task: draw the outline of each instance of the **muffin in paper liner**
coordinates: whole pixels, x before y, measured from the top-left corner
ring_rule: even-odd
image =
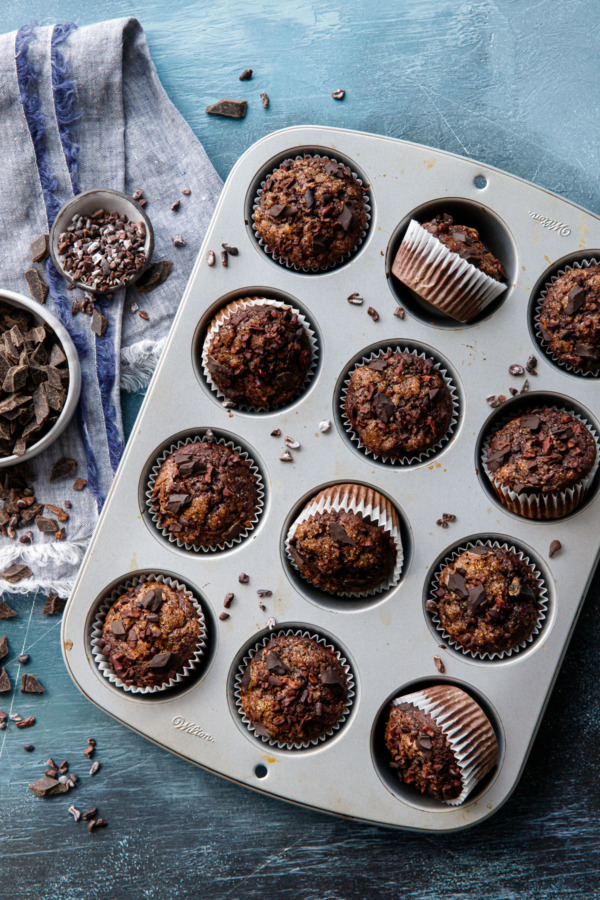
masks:
[[[596,446],[596,459],[590,472],[579,482],[563,491],[534,494],[522,493],[518,494],[495,479],[487,464],[489,446],[495,434],[520,413],[516,412],[503,418],[494,424],[494,428],[487,437],[483,445],[481,457],[482,466],[502,505],[511,512],[529,519],[548,520],[561,518],[576,510],[589,490],[598,469],[600,457],[600,440],[595,430],[585,418],[573,410],[553,405],[543,407],[571,415],[587,427],[594,439]]]
[[[454,319],[465,323],[472,320],[507,288],[507,284],[495,280],[455,253],[447,249],[444,244],[413,219],[410,222],[392,265],[392,273],[404,284],[437,309]]]
[[[274,748],[288,750],[302,750],[319,744],[331,737],[337,732],[349,716],[355,695],[355,686],[354,675],[350,665],[342,654],[327,639],[320,635],[304,629],[280,628],[271,631],[252,647],[246,653],[234,676],[234,693],[236,709],[243,723],[253,735],[264,743]],[[242,706],[240,693],[242,679],[245,671],[258,651],[265,648],[275,637],[292,636],[307,638],[332,651],[346,673],[347,685],[346,707],[340,719],[323,734],[315,736],[302,742],[291,742],[287,743],[273,740],[256,732],[254,726],[245,714]]]
[[[497,740],[493,727],[482,709],[466,692],[450,684],[441,684],[396,698],[391,702],[392,706],[408,703],[429,715],[446,738],[455,757],[463,785],[462,791],[457,798],[439,801],[450,805],[457,806],[462,804],[475,787],[496,765],[499,753]]]
[[[134,577],[118,585],[101,604],[92,623],[91,640],[93,658],[100,672],[115,686],[125,691],[136,694],[153,694],[162,692],[182,682],[195,671],[205,652],[207,644],[207,630],[205,618],[200,604],[185,585],[172,578],[159,574],[149,574],[147,575]],[[173,678],[161,685],[151,685],[143,687],[125,684],[112,669],[107,658],[96,644],[102,637],[104,621],[109,610],[119,598],[130,587],[153,581],[167,585],[176,591],[182,591],[196,609],[200,626],[200,633],[196,651],[192,657]]]
[[[153,464],[148,481],[148,487],[146,493],[146,505],[153,523],[159,533],[172,543],[185,550],[200,553],[209,553],[216,552],[231,548],[242,541],[253,529],[257,523],[264,509],[264,483],[259,469],[252,457],[242,448],[231,441],[213,436],[207,436],[211,429],[207,429],[203,435],[199,434],[185,438],[171,445],[163,451]],[[242,459],[250,463],[250,468],[256,479],[256,505],[255,514],[250,526],[243,529],[233,540],[220,542],[214,545],[196,545],[180,541],[175,535],[167,529],[160,526],[157,512],[154,507],[152,496],[156,479],[162,465],[169,456],[181,447],[193,443],[210,441],[230,448]]]
[[[548,611],[548,592],[545,582],[541,573],[524,552],[507,543],[489,539],[470,541],[459,546],[437,566],[430,583],[429,599],[437,603],[437,597],[436,592],[439,586],[439,579],[444,568],[452,564],[461,554],[478,546],[482,546],[507,550],[523,561],[531,570],[535,577],[539,590],[537,601],[539,608],[538,617],[535,627],[529,636],[518,644],[505,651],[492,653],[468,650],[451,638],[442,625],[437,612],[430,615],[431,619],[444,641],[453,649],[468,657],[483,660],[498,660],[510,657],[514,654],[528,646],[542,629]]]
[[[544,286],[540,292],[535,304],[534,319],[534,329],[537,340],[541,348],[544,352],[556,365],[569,372],[582,377],[598,378],[600,375],[600,368],[595,370],[585,370],[568,364],[555,354],[542,335],[540,324],[540,318],[543,302],[550,287],[560,277],[566,274],[569,270],[576,269],[585,269],[592,265],[599,265],[600,261],[593,256],[592,258],[574,262],[568,266],[560,269]]]
[[[261,249],[276,262],[294,271],[312,274],[324,273],[338,267],[348,261],[357,251],[364,241],[370,227],[371,211],[368,192],[364,192],[364,206],[366,214],[366,226],[354,247],[336,261],[330,262],[327,266],[319,267],[302,267],[289,261],[283,257],[278,256],[270,250],[258,233],[255,224],[255,212],[259,204],[265,181],[271,174],[279,169],[283,163],[309,158],[320,158],[329,160],[350,169],[352,177],[362,186],[363,180],[352,170],[351,166],[332,156],[318,153],[302,153],[293,158],[282,159],[265,177],[261,182],[253,202],[252,211],[252,229],[256,240]]]
[[[423,351],[406,346],[386,347],[373,352],[357,361],[348,372],[341,389],[340,397],[341,419],[350,438],[367,457],[393,465],[415,465],[423,462],[435,455],[452,439],[458,420],[460,408],[456,387],[453,380],[441,363]],[[442,377],[450,392],[453,409],[452,416],[446,434],[433,445],[420,453],[411,456],[395,457],[379,455],[366,448],[354,430],[345,410],[345,404],[351,376],[359,368],[367,365],[390,350],[394,353],[407,353],[426,360],[430,359],[435,363],[434,368]]]
[[[227,319],[237,311],[246,307],[268,305],[291,311],[297,315],[299,323],[303,326],[307,334],[311,350],[311,362],[303,382],[293,397],[279,404],[271,406],[254,406],[244,403],[235,403],[235,409],[248,412],[273,412],[294,402],[306,389],[313,378],[318,361],[320,350],[315,332],[306,317],[292,304],[265,297],[248,297],[230,302],[217,313],[210,323],[204,340],[201,354],[202,370],[205,378],[212,390],[221,401],[230,399],[214,382],[207,365],[209,343]]]
[[[287,559],[300,576],[310,583],[302,574],[297,564],[290,553],[290,542],[298,525],[317,514],[332,511],[352,512],[376,525],[380,526],[392,536],[396,549],[396,562],[391,576],[374,589],[364,591],[326,592],[336,596],[357,599],[363,597],[374,596],[395,586],[399,581],[403,568],[404,554],[401,536],[400,521],[396,510],[390,501],[377,491],[359,484],[338,484],[320,491],[307,504],[293,522],[288,530],[285,543]]]

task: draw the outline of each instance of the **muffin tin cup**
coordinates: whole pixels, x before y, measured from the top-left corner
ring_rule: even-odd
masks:
[[[598,265],[599,261],[594,257],[591,258],[575,262],[567,267],[561,269],[545,284],[536,301],[534,316],[534,328],[536,337],[540,346],[548,357],[557,365],[566,371],[579,376],[594,378],[600,376],[600,368],[587,370],[573,366],[565,362],[555,354],[543,336],[541,329],[540,317],[544,300],[549,289],[559,277],[564,276],[569,269],[585,269],[591,265]]]
[[[235,408],[240,411],[257,413],[274,412],[292,402],[304,392],[312,380],[317,366],[319,355],[319,348],[317,337],[308,320],[298,309],[288,303],[268,298],[255,297],[232,301],[219,311],[208,328],[203,345],[201,357],[203,374],[212,390],[222,402],[230,399],[214,382],[207,365],[208,353],[208,345],[219,329],[235,312],[248,307],[269,305],[277,308],[290,310],[297,315],[299,323],[304,327],[309,340],[311,352],[311,363],[302,384],[292,398],[282,403],[271,406],[254,406],[243,403],[235,403]]]
[[[169,456],[181,447],[197,442],[207,442],[207,437],[198,434],[179,441],[173,444],[161,453],[152,467],[148,481],[148,487],[146,493],[146,505],[157,531],[172,543],[176,544],[180,548],[198,553],[210,553],[230,549],[241,542],[255,527],[264,509],[264,485],[260,471],[255,462],[249,454],[239,446],[223,438],[208,438],[211,442],[225,446],[231,449],[241,458],[250,463],[250,468],[256,479],[256,489],[257,495],[255,513],[250,526],[246,528],[234,539],[230,541],[223,541],[214,545],[196,545],[181,541],[169,530],[160,526],[158,514],[154,507],[152,498],[156,479],[162,465]]]
[[[336,596],[356,599],[377,595],[394,587],[398,584],[402,572],[404,557],[398,514],[389,500],[373,489],[357,484],[337,485],[320,491],[293,522],[287,533],[285,545],[287,559],[296,571],[309,583],[300,570],[290,552],[290,542],[294,535],[297,527],[312,516],[325,512],[352,512],[381,527],[392,536],[396,547],[396,562],[392,575],[376,588],[368,591],[342,592],[326,592]]]
[[[450,392],[453,410],[451,419],[446,434],[433,445],[420,453],[410,456],[394,457],[377,454],[365,447],[357,433],[353,429],[352,425],[346,414],[345,404],[351,376],[359,368],[367,365],[390,350],[394,353],[398,352],[411,354],[422,359],[434,359],[424,352],[420,352],[406,346],[402,347],[398,346],[388,347],[372,352],[357,362],[348,372],[343,384],[340,396],[341,417],[347,433],[351,439],[367,457],[392,465],[415,465],[426,462],[430,458],[435,455],[449,443],[455,431],[460,411],[458,396],[454,382],[446,370],[442,366],[440,362],[434,360],[434,368],[442,377]]]
[[[355,695],[355,684],[353,672],[345,657],[326,639],[319,634],[300,629],[277,629],[268,633],[247,652],[234,677],[234,692],[236,709],[243,723],[251,733],[265,744],[275,749],[286,750],[303,750],[316,746],[332,737],[347,719],[350,713]],[[256,654],[263,649],[275,638],[281,636],[293,636],[307,638],[332,651],[346,673],[348,689],[344,713],[337,722],[324,733],[313,737],[303,742],[284,742],[276,741],[256,732],[255,727],[245,714],[241,702],[241,682],[246,669]]]
[[[193,673],[204,656],[207,645],[207,631],[205,618],[200,604],[187,587],[174,579],[160,574],[150,574],[146,576],[132,578],[114,588],[108,598],[104,600],[96,614],[92,625],[91,640],[93,658],[101,674],[115,686],[129,693],[146,695],[161,693],[181,683]],[[181,671],[164,684],[141,687],[136,685],[127,685],[117,675],[111,667],[107,657],[103,654],[97,643],[102,637],[104,621],[110,608],[129,587],[133,587],[148,582],[156,582],[167,585],[176,591],[182,591],[194,606],[198,615],[200,626],[200,634],[196,651],[191,659],[185,663]]]
[[[475,701],[462,691],[447,685],[442,685],[424,689],[392,700],[392,706],[409,703],[430,716],[446,738],[456,759],[461,775],[463,787],[458,798],[440,801],[449,805],[457,806],[463,803],[479,781],[493,768],[497,761],[498,751],[497,739],[490,723],[483,711]]]
[[[507,416],[496,423],[493,433],[488,436],[483,445],[481,460],[484,471],[503,506],[510,511],[525,518],[540,520],[550,520],[564,517],[575,511],[587,493],[597,472],[600,459],[600,440],[595,430],[586,419],[575,411],[561,407],[547,407],[571,415],[588,428],[594,439],[596,446],[596,457],[592,468],[585,478],[565,490],[540,494],[517,493],[495,479],[487,464],[489,446],[495,433],[507,424],[515,416]]]
[[[480,660],[501,660],[517,654],[519,650],[529,646],[542,629],[548,611],[548,592],[542,574],[523,551],[519,550],[513,545],[490,540],[483,541],[479,540],[468,542],[458,547],[440,563],[433,574],[429,594],[430,599],[437,603],[436,591],[440,586],[439,580],[444,568],[452,564],[461,554],[478,546],[482,546],[507,550],[523,561],[533,571],[539,590],[537,599],[539,606],[538,618],[534,628],[529,636],[517,645],[501,652],[490,652],[470,651],[451,638],[444,628],[437,612],[431,615],[431,619],[443,640],[453,649],[460,652],[467,657]]]
[[[329,263],[325,266],[311,267],[302,267],[292,263],[283,257],[278,256],[270,250],[258,233],[255,224],[254,214],[259,204],[264,184],[267,178],[281,167],[284,162],[291,162],[308,158],[320,158],[329,160],[350,169],[352,177],[362,186],[363,180],[347,165],[333,156],[315,153],[306,153],[294,157],[281,160],[274,169],[269,172],[262,181],[254,199],[252,217],[252,229],[255,239],[262,250],[276,262],[296,272],[315,274],[324,273],[338,267],[349,260],[358,250],[364,241],[367,235],[371,218],[371,208],[367,193],[364,194],[364,201],[367,223],[357,242],[353,248],[337,260]]]
[[[506,289],[507,285],[492,278],[453,252],[448,250],[445,245],[413,219],[410,222],[392,266],[392,273],[404,284],[437,309],[460,322],[469,322]]]

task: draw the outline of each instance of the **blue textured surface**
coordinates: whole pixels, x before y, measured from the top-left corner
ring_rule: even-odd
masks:
[[[14,709],[38,716],[33,730],[0,732],[0,898],[59,900],[141,898],[302,898],[306,900],[403,897],[412,900],[491,897],[497,900],[598,897],[600,787],[597,780],[598,712],[598,580],[583,611],[522,781],[510,801],[492,819],[469,833],[436,837],[388,832],[293,808],[213,777],[148,744],[92,707],[72,685],[60,657],[58,621],[41,616],[42,601],[13,600],[20,615],[0,627],[11,643],[7,668],[14,682],[19,652],[31,653],[30,668],[48,688],[44,697],[14,695]],[[598,212],[600,207],[597,67],[600,47],[600,25],[594,0],[534,3],[442,0],[400,2],[312,0],[265,2],[105,1],[101,7],[89,0],[5,0],[0,15],[2,30],[16,29],[30,20],[89,22],[133,14],[143,23],[162,83],[203,144],[223,178],[246,147],[268,132],[287,125],[314,122],[372,131],[440,147],[504,168]],[[48,758],[67,759],[82,778],[77,790],[66,796],[39,801],[26,789]],[[249,112],[242,122],[205,116],[205,105],[226,96],[249,99]],[[66,813],[70,801],[82,809],[96,804],[111,827],[92,836]],[[88,735],[96,738],[102,770],[91,780],[82,752]],[[127,398],[124,415],[130,429],[140,398]],[[237,80],[246,66],[256,72],[250,83]],[[339,86],[348,92],[341,103],[329,96]],[[267,112],[260,106],[261,89],[272,98]],[[30,755],[21,749],[30,740],[37,749]]]

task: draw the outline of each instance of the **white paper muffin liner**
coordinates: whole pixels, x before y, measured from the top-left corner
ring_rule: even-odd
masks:
[[[207,631],[205,618],[200,604],[187,587],[176,580],[161,574],[150,574],[134,577],[118,585],[102,603],[97,612],[92,625],[91,640],[93,658],[100,672],[115,686],[130,693],[139,694],[153,694],[162,692],[182,682],[194,671],[204,655],[207,644]],[[138,686],[125,684],[112,669],[107,658],[98,646],[98,640],[102,638],[103,625],[108,611],[127,589],[147,582],[156,582],[167,585],[176,591],[182,591],[195,607],[200,625],[200,632],[197,648],[193,656],[173,678],[161,685]]]
[[[472,541],[466,543],[458,547],[439,564],[432,577],[429,595],[430,599],[437,603],[438,599],[436,592],[441,585],[439,580],[444,569],[452,564],[461,554],[478,546],[508,550],[525,563],[534,574],[539,590],[537,601],[539,607],[538,616],[535,626],[530,635],[518,644],[505,651],[492,653],[476,651],[470,651],[452,638],[445,630],[437,613],[429,614],[437,630],[445,642],[453,649],[468,657],[483,660],[498,660],[510,657],[529,645],[541,630],[547,614],[548,604],[548,592],[542,574],[523,551],[518,549],[513,545],[489,539]]]
[[[253,203],[252,222],[252,229],[256,240],[261,249],[276,262],[294,271],[312,274],[317,274],[329,271],[341,265],[351,258],[363,243],[369,229],[371,217],[371,209],[368,192],[363,194],[366,217],[366,226],[354,247],[340,258],[321,267],[302,267],[289,261],[285,258],[278,256],[270,250],[259,234],[256,228],[254,215],[259,203],[265,182],[269,176],[279,169],[284,162],[291,162],[308,158],[320,158],[329,160],[350,169],[352,177],[362,186],[363,180],[345,163],[332,156],[316,153],[303,153],[295,157],[282,160],[269,172],[261,182]]]
[[[314,375],[319,356],[319,347],[316,334],[307,318],[295,307],[288,303],[264,297],[253,297],[232,301],[219,311],[210,324],[204,340],[201,357],[203,374],[212,390],[221,401],[230,399],[216,384],[213,380],[207,365],[209,344],[220,328],[235,312],[246,307],[267,305],[290,311],[297,315],[299,323],[304,327],[308,337],[311,353],[311,360],[309,368],[302,384],[292,398],[282,403],[271,406],[254,406],[243,403],[235,403],[235,409],[250,412],[272,412],[290,404],[308,387]]]
[[[352,512],[376,525],[380,526],[392,536],[396,549],[396,561],[392,575],[376,588],[368,591],[324,592],[341,597],[360,598],[374,596],[395,586],[398,582],[402,572],[404,556],[398,514],[389,500],[373,489],[355,484],[340,484],[320,491],[305,507],[293,522],[288,531],[285,544],[287,558],[289,562],[302,578],[310,584],[309,580],[305,578],[290,553],[290,542],[300,524],[313,516],[324,512],[337,511]]]
[[[457,425],[460,409],[456,387],[447,370],[442,367],[441,363],[426,353],[407,346],[388,347],[373,352],[359,360],[348,372],[343,384],[340,397],[341,418],[348,434],[351,439],[367,457],[393,465],[414,465],[424,462],[438,453],[451,440]],[[433,367],[441,375],[450,391],[453,409],[452,416],[446,434],[433,445],[420,453],[410,456],[394,457],[377,454],[365,447],[358,435],[354,430],[345,410],[345,404],[351,377],[355,371],[383,355],[390,350],[394,353],[406,353],[427,360],[431,359],[435,363]]]
[[[230,549],[244,539],[252,531],[259,519],[264,507],[264,485],[260,470],[250,455],[238,445],[224,438],[208,437],[196,434],[173,444],[161,453],[152,467],[148,481],[148,487],[146,493],[146,505],[152,521],[161,535],[180,548],[199,553],[210,553]],[[255,476],[256,500],[255,514],[249,527],[245,528],[233,540],[220,542],[214,545],[197,545],[180,541],[175,534],[160,526],[158,512],[154,507],[152,496],[156,479],[163,463],[169,456],[181,447],[191,443],[208,441],[225,446],[231,449],[242,459],[250,463],[250,469]]]
[[[517,493],[495,479],[493,474],[489,469],[487,461],[489,446],[495,434],[504,427],[507,423],[525,412],[525,410],[516,411],[498,421],[486,439],[482,449],[481,462],[486,475],[504,507],[517,514],[529,519],[546,520],[561,518],[573,512],[583,500],[593,481],[598,468],[600,449],[600,440],[595,430],[585,418],[573,410],[555,405],[546,406],[540,401],[540,407],[556,410],[570,415],[586,426],[592,435],[596,444],[596,458],[588,475],[579,482],[563,491],[544,493]]]
[[[465,692],[451,685],[439,685],[396,698],[392,702],[392,706],[409,703],[430,716],[446,738],[456,759],[463,784],[463,788],[458,798],[440,801],[456,807],[463,803],[479,781],[496,765],[498,757],[498,745],[495,733],[489,720],[479,705]]]
[[[599,261],[594,257],[592,258],[574,262],[568,266],[559,270],[544,286],[539,295],[536,301],[534,317],[534,327],[537,340],[545,354],[557,365],[566,371],[584,377],[596,378],[600,376],[600,368],[593,370],[585,370],[568,364],[554,353],[550,346],[543,337],[540,326],[540,318],[543,302],[549,289],[557,279],[573,269],[585,269],[592,265],[598,265]]]
[[[344,656],[325,638],[320,635],[306,630],[289,628],[273,630],[267,634],[247,652],[238,668],[234,677],[234,692],[236,708],[243,722],[251,733],[265,744],[274,748],[290,750],[302,750],[319,744],[333,736],[347,719],[350,713],[355,694],[355,684],[353,671]],[[243,710],[241,699],[241,683],[245,671],[258,651],[264,648],[275,638],[282,636],[294,636],[307,638],[332,651],[346,673],[347,685],[346,707],[340,719],[324,733],[313,737],[302,742],[280,742],[256,733],[255,727]]]
[[[392,272],[396,277],[422,298],[447,315],[461,322],[469,322],[506,289],[507,285],[492,278],[450,250],[439,240],[413,219],[409,224],[393,263]]]

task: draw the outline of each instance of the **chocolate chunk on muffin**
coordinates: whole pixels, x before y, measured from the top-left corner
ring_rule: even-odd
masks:
[[[209,441],[198,440],[182,446],[170,454],[160,466],[152,492],[152,507],[158,519],[159,526],[174,535],[179,541],[197,546],[215,547],[234,540],[254,522],[258,511],[257,479],[248,461],[241,458],[236,451],[226,446]]]
[[[566,514],[577,506],[587,488],[586,480],[597,465],[597,449],[595,439],[587,426],[566,411],[552,408],[533,408],[512,419],[496,432],[490,441],[485,460],[487,471],[498,496],[505,505],[519,513],[534,518],[552,518]],[[526,496],[531,502],[525,505],[509,497],[507,491]],[[571,494],[565,498],[564,492],[571,490]]]
[[[255,302],[250,306],[247,300],[233,302],[221,312],[209,329],[204,355],[206,367],[213,382],[229,400],[251,406],[272,408],[287,402],[295,396],[304,382],[311,363],[311,347],[307,332],[293,309]]]
[[[431,448],[446,435],[452,418],[453,406],[451,393],[442,375],[434,366],[434,361],[411,353],[389,351],[355,370],[350,377],[345,403],[346,415],[353,429],[366,449],[379,456],[397,458],[414,456]]]
[[[348,693],[348,680],[345,670],[332,650],[307,637],[292,634],[277,636],[265,647],[257,652],[245,670],[241,681],[240,698],[242,709],[258,735],[280,743],[301,743],[323,735],[339,722],[346,710]]]
[[[97,647],[108,660],[111,669],[124,684],[140,687],[160,686],[167,683],[184,669],[197,652],[202,631],[197,610],[184,591],[156,581],[149,581],[127,589],[107,611],[102,630],[102,638]]]
[[[444,213],[427,222],[422,223],[421,227],[443,244],[450,252],[454,253],[493,279],[500,282],[506,282],[507,276],[503,265],[482,242],[477,229],[467,226],[455,223],[452,215]]]
[[[256,231],[269,252],[295,266],[316,270],[323,269],[339,261],[357,246],[367,225],[367,212],[365,204],[365,190],[348,167],[334,160],[316,156],[284,161],[265,181],[254,216]]]
[[[540,587],[533,568],[513,552],[504,548],[478,545],[463,552],[441,572],[437,594],[437,612],[441,625],[450,638],[464,650],[474,654],[501,654],[518,646],[528,639],[536,628],[541,608],[539,600]]]
[[[564,364],[584,372],[598,372],[600,368],[600,265],[594,264],[581,269],[571,268],[557,278],[548,289],[542,302],[539,317],[539,330],[550,351]]]

